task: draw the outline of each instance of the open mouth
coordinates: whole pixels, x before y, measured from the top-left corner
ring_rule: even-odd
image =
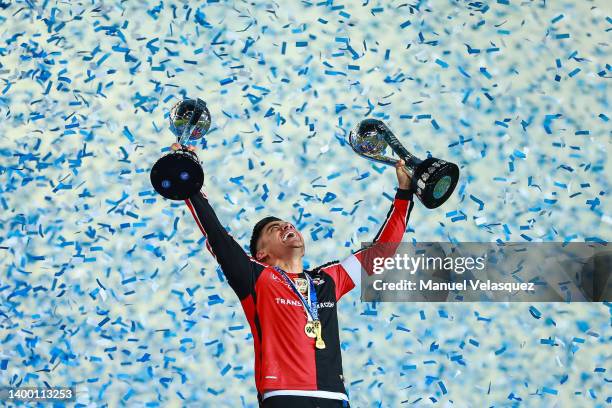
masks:
[[[281,237],[282,242],[286,242],[288,240],[296,237],[298,235],[293,231],[286,231]]]

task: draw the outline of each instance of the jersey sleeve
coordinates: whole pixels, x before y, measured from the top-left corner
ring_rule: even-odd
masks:
[[[338,261],[334,261],[317,268],[322,275],[323,279],[331,278],[334,284],[335,296],[336,302],[343,296],[355,287],[355,284]]]
[[[254,289],[255,281],[264,266],[248,256],[240,246],[221,224],[203,192],[199,192],[185,201],[197,224],[206,239],[206,246],[220,266],[231,287],[241,300],[248,296]]]
[[[398,189],[394,200],[383,224],[373,240],[371,245],[356,252],[345,259],[339,264],[344,274],[349,276],[354,285],[360,285],[362,268],[369,275],[373,274],[372,261],[375,257],[390,257],[394,255],[401,242],[406,229],[409,217],[414,204],[413,199],[413,195],[410,190]]]

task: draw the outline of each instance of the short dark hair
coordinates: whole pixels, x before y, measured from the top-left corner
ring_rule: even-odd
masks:
[[[272,222],[279,221],[283,221],[277,217],[271,216],[267,216],[256,223],[253,230],[250,241],[249,249],[253,258],[256,258],[257,248],[257,243],[260,236],[263,230],[266,225]]]

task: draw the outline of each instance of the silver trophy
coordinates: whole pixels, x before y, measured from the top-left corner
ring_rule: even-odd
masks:
[[[177,139],[177,143],[181,144],[181,149],[161,157],[154,165],[150,174],[151,183],[157,192],[164,197],[173,200],[185,200],[200,190],[203,184],[204,176],[203,171],[196,154],[186,148],[186,143],[190,140],[196,140],[200,138],[209,130],[211,123],[210,113],[205,102],[199,99],[188,99],[180,101],[171,109],[169,117],[170,123],[170,129]]]
[[[420,160],[409,152],[399,141],[382,121],[374,119],[367,119],[362,121],[350,132],[349,143],[355,152],[361,156],[376,162],[393,166],[401,159],[405,161],[405,166],[412,178],[412,189],[421,202],[428,208],[435,208],[441,205],[449,198],[457,184],[459,176],[459,169],[457,165],[443,160],[431,157],[424,160]],[[387,157],[385,153],[388,147],[398,156],[397,158]]]

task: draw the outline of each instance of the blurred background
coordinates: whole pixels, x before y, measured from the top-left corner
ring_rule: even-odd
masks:
[[[183,97],[204,98],[212,114],[212,130],[196,144],[206,177],[204,188],[220,219],[245,248],[254,222],[269,213],[295,222],[307,240],[306,260],[309,267],[344,257],[374,236],[386,214],[396,185],[395,171],[356,156],[347,144],[349,130],[366,116],[383,120],[418,158],[433,155],[459,164],[462,180],[450,200],[435,211],[416,203],[406,241],[523,242],[533,241],[602,242],[612,237],[608,148],[612,142],[608,85],[612,75],[610,44],[612,10],[606,1],[323,1],[319,2],[213,1],[114,1],[68,2],[0,1],[0,366],[1,386],[76,386],[79,406],[183,406],[256,407],[252,337],[238,301],[205,246],[204,240],[184,203],[167,201],[156,194],[149,181],[149,169],[173,141],[166,118],[171,107]],[[353,407],[442,406],[604,407],[611,403],[611,304],[362,303],[354,290],[339,303],[344,372]]]

